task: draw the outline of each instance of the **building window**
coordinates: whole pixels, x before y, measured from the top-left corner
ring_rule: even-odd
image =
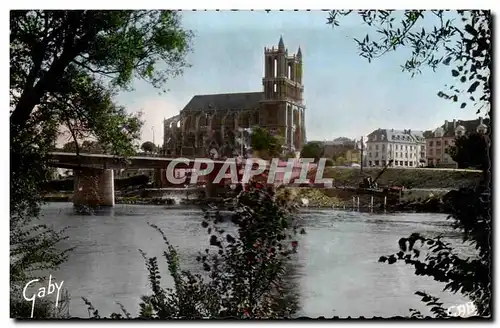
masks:
[[[384,160],[382,160],[382,166],[385,166],[386,165],[386,161]]]
[[[377,145],[375,145],[375,149],[378,150],[379,148],[379,146]]]
[[[274,89],[275,94],[277,91],[277,85],[278,84],[274,83],[274,88],[273,86]]]
[[[441,141],[436,141],[436,146],[441,146]]]
[[[372,146],[370,144],[368,147],[369,150],[372,150]]]
[[[408,150],[408,146],[406,144],[405,148],[406,152]]]
[[[372,153],[370,151],[368,154],[369,157],[372,157]]]
[[[386,146],[384,143],[382,146],[382,150],[385,151],[386,150]]]
[[[429,141],[429,146],[432,147],[433,145],[433,141]]]
[[[444,143],[447,147],[448,143],[449,145],[448,140],[444,140]]]
[[[413,162],[411,160],[409,163],[409,166],[413,166]]]
[[[389,149],[392,150],[392,144],[389,144]]]
[[[413,153],[410,153],[410,158],[413,158]]]
[[[405,161],[404,164],[404,166],[408,166],[408,161]]]
[[[377,151],[375,154],[375,157],[378,157],[379,156]]]
[[[379,161],[377,160],[375,160],[375,166],[379,166]]]
[[[369,163],[369,166],[372,166],[372,161],[367,162]]]
[[[408,153],[406,151],[405,156],[407,159],[408,157]]]

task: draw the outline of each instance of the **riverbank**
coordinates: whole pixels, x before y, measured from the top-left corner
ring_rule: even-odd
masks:
[[[328,189],[306,188],[289,187],[278,190],[278,194],[280,197],[286,193],[288,198],[307,208],[316,209],[331,209],[368,212],[378,212],[382,211],[395,212],[449,213],[449,209],[443,199],[449,191],[444,189],[436,190],[407,190],[402,193],[401,199],[386,199],[365,194],[355,195],[350,192],[345,192],[341,189]],[[192,197],[194,198],[169,197],[173,194],[150,196],[144,197],[144,193],[139,190],[137,195],[120,196],[115,195],[115,204],[148,205],[205,205],[208,203],[223,203],[223,198],[208,199]],[[52,193],[44,196],[45,202],[72,202],[72,193]]]
[[[473,170],[446,170],[418,168],[388,168],[379,178],[376,182],[380,185],[401,186],[408,188],[445,189],[458,189],[462,187],[473,187],[477,185],[482,177],[482,172]],[[381,168],[364,168],[362,173],[359,168],[339,167],[326,167],[323,174],[323,178],[329,178],[334,179],[334,185],[339,186],[358,186],[361,181],[367,176],[374,178],[381,172]]]

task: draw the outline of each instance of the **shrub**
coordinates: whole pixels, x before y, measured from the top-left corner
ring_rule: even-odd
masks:
[[[261,184],[254,182],[238,194],[233,204],[235,211],[232,220],[237,230],[233,233],[228,232],[218,226],[222,219],[218,209],[206,211],[202,224],[210,236],[209,241],[210,245],[196,257],[206,274],[195,274],[181,269],[177,252],[161,229],[154,225],[149,225],[161,234],[167,247],[163,254],[167,261],[169,272],[175,282],[173,288],[162,288],[157,257],[149,257],[141,251],[147,266],[152,294],[143,297],[140,306],[140,317],[153,319],[182,318],[219,318],[223,317],[244,318],[275,318],[290,317],[297,310],[297,302],[286,293],[286,285],[284,280],[287,270],[287,263],[297,250],[298,241],[294,240],[299,228],[292,215],[296,205],[285,198],[276,197],[273,188],[266,188]],[[94,309],[89,301],[85,300],[94,317],[99,317],[98,311]],[[121,314],[114,313],[110,318],[124,318]]]

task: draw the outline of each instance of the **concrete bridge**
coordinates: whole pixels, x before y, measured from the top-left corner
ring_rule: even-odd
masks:
[[[51,152],[49,155],[49,165],[53,167],[64,168],[73,170],[74,184],[74,192],[73,201],[74,205],[111,206],[115,206],[114,187],[114,169],[137,168],[151,168],[155,169],[155,177],[161,181],[162,171],[166,169],[171,162],[176,162],[175,169],[192,169],[195,165],[195,160],[181,161],[177,158],[146,157],[134,156],[125,158],[112,155],[81,153],[78,156],[76,153],[56,152]],[[218,170],[225,162],[214,160],[214,171],[218,173]],[[211,187],[209,182],[206,187],[207,191],[207,196],[210,196]]]
[[[134,168],[151,168],[155,169],[155,185],[163,187],[175,186],[168,181],[165,172],[168,166],[175,161],[175,169],[179,171],[193,169],[204,170],[207,164],[202,160],[197,163],[194,159],[178,158],[146,157],[134,156],[126,158],[103,154],[73,153],[57,152],[53,152],[49,154],[49,165],[53,167],[72,169],[74,178],[74,192],[73,201],[74,205],[114,206],[115,202],[114,183],[114,174],[113,170],[117,169]],[[201,184],[205,185],[205,192],[207,197],[211,197],[214,192],[214,187],[213,183],[222,167],[226,162],[225,160],[211,160],[214,165],[212,170],[209,174],[200,176]],[[243,175],[242,165],[237,163],[238,179],[240,182]],[[277,172],[275,175],[275,181],[279,183],[282,178],[284,173]],[[291,178],[300,175],[300,166],[299,169],[295,168]],[[219,184],[223,185],[226,179],[222,179]],[[282,162],[279,166],[286,166],[286,162]],[[269,162],[266,169],[269,170]]]

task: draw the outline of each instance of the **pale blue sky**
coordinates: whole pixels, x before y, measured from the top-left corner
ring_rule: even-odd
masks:
[[[281,34],[289,53],[296,52],[300,44],[302,49],[304,94],[306,109],[307,140],[330,139],[342,136],[357,138],[379,128],[409,129],[418,130],[433,129],[447,120],[476,118],[473,108],[460,109],[458,104],[454,104],[437,97],[437,92],[453,81],[448,67],[442,67],[434,73],[427,69],[422,75],[411,78],[410,74],[401,72],[401,66],[409,53],[403,50],[388,54],[370,63],[359,55],[353,37],[362,38],[369,30],[356,15],[343,20],[341,26],[334,29],[325,23],[328,13],[319,11],[301,12],[203,12],[182,12],[184,28],[194,31],[193,50],[186,59],[193,66],[186,69],[184,75],[169,81],[167,87],[170,91],[158,96],[158,91],[143,82],[135,82],[135,91],[120,95],[117,100],[131,111],[144,110],[146,122],[142,135],[143,141],[153,139],[152,126],[155,131],[155,142],[160,145],[163,141],[163,119],[177,114],[194,95],[201,94],[262,91],[263,60],[264,47],[276,46]]]

